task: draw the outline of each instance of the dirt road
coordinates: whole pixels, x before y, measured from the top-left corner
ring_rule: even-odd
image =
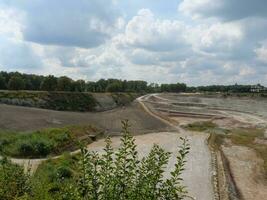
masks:
[[[175,156],[177,152],[178,139],[180,136],[189,138],[191,148],[186,169],[183,175],[185,184],[188,188],[189,194],[196,199],[201,200],[205,200],[214,199],[214,194],[212,182],[212,176],[213,170],[211,166],[211,154],[207,145],[207,141],[208,135],[204,133],[195,133],[187,131],[165,119],[153,112],[147,107],[145,102],[149,100],[149,98],[153,97],[157,97],[157,94],[150,94],[138,98],[137,101],[143,106],[144,110],[152,116],[171,126],[177,130],[176,132],[169,132],[154,134],[148,134],[140,136],[136,136],[136,140],[139,152],[143,153],[145,156],[147,153],[147,146],[151,147],[154,142],[158,144],[168,151],[173,153],[167,168],[167,174],[173,169],[175,161]],[[164,98],[159,98],[167,104],[169,100]],[[97,145],[96,143],[91,145]]]

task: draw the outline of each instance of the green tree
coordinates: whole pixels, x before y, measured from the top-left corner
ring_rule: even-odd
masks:
[[[78,80],[74,82],[73,83],[73,88],[75,92],[85,92],[86,88],[86,84],[84,80]]]
[[[57,90],[60,91],[72,91],[73,87],[73,80],[65,76],[61,76],[63,77],[58,78],[57,85]]]
[[[19,76],[12,76],[9,81],[8,84],[8,89],[11,90],[21,90],[25,89],[25,81]]]
[[[107,86],[106,91],[109,92],[122,92],[123,88],[122,89],[122,84],[119,82],[115,82],[111,83]]]
[[[6,85],[6,80],[4,76],[0,75],[0,88],[1,90],[6,89],[7,83]]]
[[[55,91],[57,87],[57,78],[52,75],[48,75],[50,76],[45,77],[40,86],[40,89],[46,91]]]

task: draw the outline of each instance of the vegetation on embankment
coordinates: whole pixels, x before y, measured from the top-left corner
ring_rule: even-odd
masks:
[[[57,155],[61,154],[66,151],[71,151],[75,150],[79,148],[78,142],[82,141],[87,143],[87,144],[92,142],[92,139],[88,136],[93,135],[101,135],[101,131],[92,126],[70,126],[62,128],[52,128],[31,132],[25,132],[23,133],[7,131],[0,131],[0,153],[5,156],[8,156],[20,158],[39,158],[49,156]]]
[[[196,122],[185,125],[182,127],[184,128],[191,131],[200,131],[198,132],[206,131],[211,129],[215,129],[213,128],[217,127],[216,124],[212,123],[214,122],[208,121],[202,121],[200,122]]]
[[[126,105],[130,103],[141,94],[133,93],[94,93],[70,92],[52,92],[30,91],[0,91],[0,103],[4,103],[6,104],[24,106],[41,108],[54,110],[65,111],[83,111],[81,112],[90,111],[100,111],[112,109],[118,106],[122,106]]]

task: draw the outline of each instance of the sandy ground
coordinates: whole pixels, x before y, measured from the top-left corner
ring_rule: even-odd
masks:
[[[243,112],[262,117],[263,118],[267,119],[267,102],[266,98],[259,98],[243,97],[237,98],[239,97],[229,97],[225,98],[213,97],[204,97],[202,93],[198,95],[196,94],[192,95],[188,94],[157,94],[157,96],[170,101],[187,102],[206,104],[208,108],[210,108],[228,110]]]
[[[155,94],[153,97],[153,103],[149,102],[149,98],[146,98],[148,104],[156,114],[165,114],[152,108],[164,107],[164,109],[175,110],[189,113],[199,111],[199,113],[216,114],[212,111],[215,111],[224,117],[220,119],[215,119],[213,118],[207,119],[188,117],[170,117],[181,125],[191,123],[197,121],[210,120],[216,123],[219,127],[229,129],[231,128],[250,127],[266,128],[265,138],[267,135],[267,118],[265,114],[267,111],[267,101],[258,100],[260,101],[245,99],[232,99],[200,98],[196,95],[192,96],[188,96],[164,94]],[[246,147],[224,147],[225,157],[229,160],[231,173],[233,174],[233,178],[240,193],[244,199],[252,199],[259,200],[264,199],[267,195],[267,189],[266,180],[262,179],[264,173],[261,169],[263,165],[263,160],[258,157],[253,150]],[[184,103],[184,107],[172,106],[177,102],[202,103],[207,105],[197,109],[189,104]],[[255,141],[258,142],[266,142],[265,140]],[[179,132],[184,132],[181,128]],[[219,188],[219,190],[224,190],[223,188]]]
[[[222,149],[229,162],[231,171],[237,187],[239,190],[244,200],[261,200],[266,199],[267,193],[267,186],[263,179],[262,172],[263,160],[259,158],[254,150],[243,146],[235,146],[225,147],[225,145]]]

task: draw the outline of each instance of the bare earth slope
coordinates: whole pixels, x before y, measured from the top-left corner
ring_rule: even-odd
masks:
[[[44,128],[59,127],[68,125],[79,124],[92,124],[97,127],[102,128],[112,134],[116,134],[120,133],[121,127],[121,120],[126,119],[131,119],[132,129],[135,134],[139,133],[138,134],[150,132],[154,132],[170,130],[170,127],[159,120],[151,116],[144,111],[138,103],[134,102],[130,106],[118,108],[108,111],[91,113],[69,112],[57,111],[34,108],[15,106],[0,104],[0,129],[5,129],[22,131],[26,131],[40,129]]]

